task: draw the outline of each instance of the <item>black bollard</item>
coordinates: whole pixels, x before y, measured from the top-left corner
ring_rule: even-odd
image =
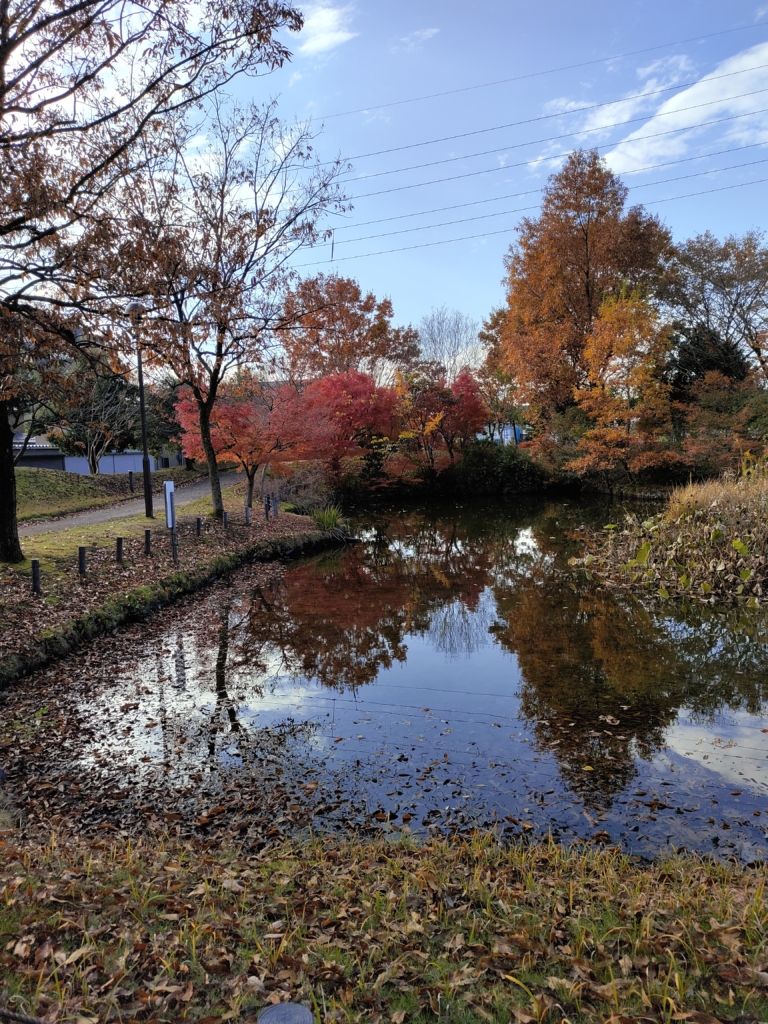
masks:
[[[145,556],[151,556],[151,529],[145,529],[144,534],[144,552]]]
[[[116,537],[116,559],[117,563],[123,563],[123,537]]]
[[[78,561],[79,575],[85,577],[87,569],[86,564],[86,556],[87,548],[84,546],[79,546],[78,551]]]
[[[224,510],[223,515],[223,524],[224,528],[228,528],[228,512]]]
[[[172,556],[174,563],[178,563],[178,536],[177,529],[174,527],[171,532],[171,536]]]
[[[246,526],[250,526],[250,508],[246,505],[244,510],[245,514],[245,522]]]
[[[40,596],[42,592],[41,588],[40,563],[36,558],[31,561],[32,577],[32,593],[37,596]]]
[[[265,518],[268,523],[270,517],[269,512],[270,512],[269,503],[269,499],[267,496],[264,500],[264,508]]]
[[[196,536],[199,537],[201,536],[202,525],[202,521],[201,517],[196,517]]]
[[[134,493],[134,475],[133,471],[129,471],[128,474],[129,489],[131,493]]]

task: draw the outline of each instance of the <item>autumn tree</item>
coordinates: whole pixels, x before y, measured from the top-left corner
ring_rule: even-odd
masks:
[[[246,506],[252,507],[255,478],[259,468],[286,458],[286,453],[296,451],[300,440],[297,430],[296,392],[288,386],[261,381],[248,372],[222,386],[211,416],[211,441],[220,462],[236,462],[247,476]],[[177,418],[182,429],[183,454],[191,458],[205,458],[200,432],[198,409],[193,397],[187,393],[179,398],[176,409]]]
[[[275,35],[284,28],[299,30],[303,19],[288,1],[262,0],[231,6],[204,3],[191,18],[189,6],[176,0],[157,0],[129,9],[115,0],[84,0],[43,7],[12,0],[3,6],[0,54],[0,398],[0,559],[18,561],[22,558],[16,522],[11,420],[19,403],[32,404],[36,399],[26,389],[41,364],[71,355],[84,319],[96,312],[90,285],[104,268],[104,251],[114,239],[111,195],[137,161],[137,142],[150,136],[157,142],[167,120],[193,107],[241,74],[276,68],[290,53]]]
[[[493,309],[477,336],[484,352],[484,359],[474,374],[486,411],[485,433],[492,440],[504,441],[510,428],[514,445],[518,443],[518,426],[522,426],[524,419],[523,409],[519,406],[518,387],[507,367],[503,355],[503,336],[507,312],[504,308]]]
[[[193,140],[181,132],[167,160],[136,176],[126,189],[126,239],[122,258],[129,268],[125,284],[149,306],[141,327],[141,343],[157,364],[166,367],[189,392],[198,412],[200,443],[208,465],[215,515],[223,514],[216,448],[211,435],[212,418],[220,387],[238,369],[266,364],[275,333],[284,323],[281,296],[290,257],[322,236],[320,220],[327,211],[345,209],[336,181],[342,165],[318,163],[313,154],[314,130],[303,124],[289,125],[278,119],[274,102],[263,107],[225,109],[217,103],[212,113],[205,150],[196,153]]]
[[[587,380],[575,392],[576,400],[588,417],[589,425],[577,447],[577,457],[567,465],[578,474],[601,476],[609,485],[617,474],[632,475],[645,470],[674,465],[681,461],[681,455],[671,446],[672,416],[669,385],[664,378],[666,357],[670,347],[669,331],[646,300],[636,294],[605,299],[585,346],[583,356]]]
[[[638,207],[626,209],[627,187],[611,172],[596,150],[572,152],[559,172],[551,176],[543,192],[540,216],[522,220],[505,262],[507,273],[507,308],[501,340],[506,367],[519,386],[521,401],[532,404],[531,415],[544,420],[575,405],[575,390],[585,385],[589,371],[583,354],[604,301],[625,289],[647,293],[657,283],[670,247],[670,235],[657,219]]]
[[[338,481],[343,458],[362,451],[370,453],[374,440],[394,441],[397,394],[395,390],[383,385],[378,385],[372,376],[353,369],[341,374],[334,374],[317,379],[308,386],[302,396],[304,433],[308,452],[327,461],[333,478]]]
[[[468,369],[463,369],[451,386],[447,383],[442,367],[437,364],[423,363],[398,380],[398,414],[400,422],[399,445],[427,476],[434,476],[445,456],[453,463],[461,447],[471,442],[483,428],[487,413],[477,383]]]
[[[288,371],[293,378],[312,378],[346,373],[353,370],[378,376],[389,368],[406,366],[418,356],[418,334],[412,327],[393,327],[393,308],[390,298],[378,300],[372,292],[364,293],[356,280],[333,275],[320,274],[301,281],[287,292],[283,312],[284,329],[280,333]]]

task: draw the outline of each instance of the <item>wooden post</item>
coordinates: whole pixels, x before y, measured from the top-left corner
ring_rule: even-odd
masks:
[[[128,474],[129,489],[131,493],[134,493],[134,475],[133,471],[129,471]]]
[[[176,528],[174,527],[171,532],[172,557],[175,564],[179,563],[178,562],[178,533]]]
[[[196,517],[196,536],[199,537],[201,536],[202,525],[202,521],[201,517]]]
[[[32,593],[37,596],[40,596],[42,592],[41,588],[40,563],[38,559],[33,559],[31,563],[32,573]]]
[[[145,529],[144,534],[144,552],[145,556],[151,556],[151,529]]]
[[[117,537],[116,540],[116,562],[122,564],[123,560],[123,537]]]
[[[80,576],[85,577],[87,569],[86,562],[86,556],[87,548],[84,546],[79,546],[78,551],[78,567]]]
[[[269,499],[267,495],[264,500],[264,508],[265,518],[268,523],[270,517],[269,512]]]

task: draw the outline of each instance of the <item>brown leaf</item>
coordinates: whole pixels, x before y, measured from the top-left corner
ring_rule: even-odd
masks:
[[[392,1024],[402,1024],[405,1019],[406,1015],[406,1010],[401,1009],[396,1011],[391,1015],[390,1019],[392,1022]]]
[[[536,1021],[536,1017],[518,1006],[512,1006],[512,1012],[515,1018],[522,1024],[529,1024]]]

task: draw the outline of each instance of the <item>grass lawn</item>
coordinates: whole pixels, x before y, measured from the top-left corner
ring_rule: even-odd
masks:
[[[17,514],[20,522],[74,513],[111,505],[123,500],[142,497],[142,478],[140,473],[134,474],[135,493],[130,492],[128,474],[90,476],[53,470],[18,467],[16,471],[17,499]],[[192,482],[207,475],[207,469],[199,467],[189,471],[180,466],[169,469],[159,470],[153,473],[153,490],[160,490],[164,481],[170,479],[177,485]]]
[[[316,1022],[447,1024],[594,1022],[663,1024],[685,1020],[698,1024],[747,1023],[768,1020],[767,909],[762,871],[677,856],[647,866],[613,850],[515,845],[504,849],[492,833],[464,840],[281,840],[258,852],[163,840],[108,837],[100,841],[38,837],[37,843],[18,842],[11,830],[0,849],[0,925],[5,953],[0,953],[0,1005],[62,1021],[220,1022],[250,1018],[264,1005],[294,999],[313,1009]]]

